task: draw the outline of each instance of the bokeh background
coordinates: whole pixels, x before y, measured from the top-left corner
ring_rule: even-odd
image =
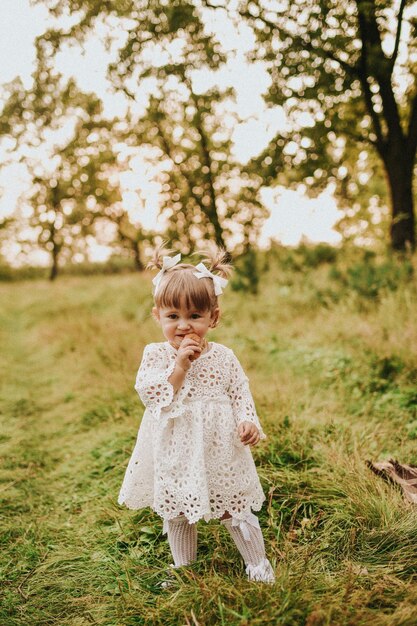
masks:
[[[96,261],[130,259],[139,271],[144,266],[147,249],[164,236],[176,242],[184,253],[194,250],[204,239],[213,239],[239,257],[258,247],[268,248],[270,241],[296,246],[300,240],[410,250],[414,247],[413,181],[417,138],[415,2],[390,2],[296,3],[258,2],[119,2],[3,0],[1,28],[2,42],[0,145],[1,153],[1,230],[2,276],[12,273],[7,267],[48,265],[53,279],[62,267]]]
[[[399,491],[370,472],[365,461],[391,458],[417,465],[417,295],[414,210],[417,133],[417,4],[407,0],[274,1],[168,0],[0,0],[0,268],[1,624],[14,625],[266,625],[416,625],[416,512]],[[222,298],[222,323],[208,338],[232,347],[244,366],[268,440],[252,450],[267,498],[260,517],[269,556],[278,574],[274,587],[249,585],[238,555],[218,523],[200,524],[198,563],[177,574],[170,592],[160,588],[170,556],[159,518],[150,509],[132,513],[116,505],[117,496],[143,410],[132,386],[145,344],[163,339],[151,316],[151,272],[145,269],[150,251],[163,240],[196,264],[194,253],[213,240],[228,251],[236,269]]]

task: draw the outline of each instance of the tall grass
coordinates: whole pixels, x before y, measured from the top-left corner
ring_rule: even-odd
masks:
[[[120,508],[115,502],[143,409],[132,387],[144,344],[163,339],[151,316],[150,275],[66,277],[52,285],[43,280],[0,285],[1,469],[1,624],[25,626],[143,625],[320,625],[369,624],[378,626],[415,625],[417,596],[417,515],[398,491],[370,473],[364,461],[394,456],[405,462],[417,463],[417,328],[415,322],[417,295],[414,275],[400,276],[395,286],[381,283],[374,298],[346,283],[347,269],[323,251],[318,256],[283,262],[278,253],[269,258],[256,295],[230,291],[224,294],[223,321],[211,338],[233,348],[245,366],[268,439],[253,451],[267,499],[260,515],[269,557],[278,571],[274,587],[246,582],[242,562],[224,528],[216,522],[199,524],[199,559],[193,566],[175,572],[174,586],[167,591],[159,587],[171,558],[160,519],[149,510],[134,512]]]

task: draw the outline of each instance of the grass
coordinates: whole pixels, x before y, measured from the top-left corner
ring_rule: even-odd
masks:
[[[0,285],[0,402],[1,594],[0,623],[8,626],[161,625],[336,625],[411,626],[417,624],[417,511],[404,501],[400,492],[369,472],[364,462],[393,456],[405,462],[417,463],[417,327],[415,323],[417,296],[415,278],[408,276],[395,290],[382,288],[370,299],[362,287],[357,291],[337,280],[337,273],[326,263],[307,269],[280,266],[272,259],[257,296],[229,290],[224,294],[223,321],[211,338],[232,347],[244,365],[268,439],[252,451],[267,498],[260,515],[268,553],[278,572],[274,587],[251,584],[244,579],[242,562],[224,528],[217,523],[199,523],[199,560],[191,567],[175,573],[175,586],[168,591],[158,586],[171,559],[160,519],[148,509],[132,512],[117,506],[117,495],[143,410],[132,385],[145,343],[162,339],[151,317],[150,275],[125,274],[89,277],[66,276],[53,285],[41,280]]]

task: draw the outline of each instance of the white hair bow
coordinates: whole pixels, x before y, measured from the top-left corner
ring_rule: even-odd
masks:
[[[245,519],[239,519],[232,516],[232,521],[231,523],[233,527],[238,526],[240,529],[245,540],[247,541],[251,541],[250,531],[249,526],[253,526],[260,529],[259,519],[251,512],[247,512]]]
[[[200,271],[196,272],[193,272],[194,276],[195,276],[199,279],[205,277],[213,279],[215,296],[217,296],[223,293],[223,288],[225,288],[228,283],[228,280],[212,273],[211,273],[203,263],[199,263],[195,268]]]
[[[169,269],[173,267],[181,261],[181,253],[178,253],[175,257],[163,256],[163,264],[162,268],[152,281],[154,288],[154,296],[158,288],[161,280],[165,272]]]

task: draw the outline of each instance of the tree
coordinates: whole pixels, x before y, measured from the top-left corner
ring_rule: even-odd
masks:
[[[110,208],[122,202],[118,178],[119,170],[118,156],[113,148],[118,138],[123,136],[124,124],[116,119],[104,119],[102,101],[94,95],[81,92],[72,78],[65,82],[62,76],[53,69],[50,62],[50,45],[39,39],[37,43],[37,67],[33,75],[33,88],[26,90],[18,79],[6,86],[7,99],[0,116],[0,135],[14,138],[20,150],[16,150],[17,158],[27,166],[32,182],[30,193],[23,194],[32,209],[30,224],[38,233],[37,243],[51,255],[50,280],[56,279],[60,258],[70,260],[76,251],[86,253],[86,236],[95,234],[95,226],[98,219],[105,217]]]
[[[172,87],[162,86],[160,97],[151,97],[146,116],[138,121],[136,129],[144,145],[149,144],[149,148],[156,148],[157,159],[166,163],[160,177],[162,187],[161,202],[161,212],[167,224],[166,237],[181,240],[185,248],[192,249],[201,239],[211,239],[224,248],[234,235],[240,238],[239,247],[244,248],[247,242],[256,240],[266,211],[258,199],[259,179],[246,175],[231,156],[231,129],[225,126],[225,115],[218,110],[224,102],[224,95],[215,88],[203,94],[194,92],[191,82],[184,74],[179,82],[173,82]]]
[[[76,249],[85,249],[85,240],[88,235],[94,234],[94,227],[97,219],[105,215],[109,207],[121,201],[118,177],[117,157],[111,148],[113,124],[101,119],[101,103],[95,99],[86,98],[85,118],[78,121],[75,127],[73,137],[63,146],[57,147],[52,158],[54,166],[52,172],[38,164],[33,169],[33,190],[30,196],[30,203],[33,209],[32,226],[38,230],[38,243],[51,254],[51,268],[50,279],[53,280],[57,277],[59,260],[65,249],[70,253],[66,256],[71,258]]]
[[[84,41],[97,22],[111,15],[125,28],[126,40],[118,52],[118,59],[110,65],[108,75],[116,90],[122,91],[135,105],[141,88],[149,87],[150,94],[145,113],[131,117],[131,136],[135,135],[139,146],[147,145],[166,166],[159,178],[162,187],[161,210],[167,224],[167,238],[181,240],[184,248],[190,249],[203,238],[213,239],[220,245],[226,245],[232,236],[240,236],[240,245],[243,249],[255,239],[267,211],[259,202],[258,193],[261,179],[253,174],[242,172],[241,166],[231,158],[231,128],[222,124],[232,97],[231,90],[206,87],[203,91],[196,88],[193,77],[196,69],[215,72],[226,60],[215,37],[207,33],[198,4],[185,0],[163,3],[152,0],[141,6],[134,2],[105,3],[94,0],[54,0],[50,5],[51,14],[58,16],[67,11],[82,18],[67,32],[53,30],[44,34],[41,38],[57,51],[68,41]],[[159,62],[159,54],[166,58]]]
[[[8,239],[9,235],[12,231],[12,229],[15,223],[15,219],[9,216],[7,217],[0,217],[0,267],[7,264],[7,262],[4,256],[3,246],[4,242]]]
[[[127,254],[129,257],[133,257],[134,265],[135,269],[140,272],[145,269],[145,264],[142,257],[142,251],[145,243],[153,244],[154,238],[154,233],[146,231],[140,224],[133,223],[129,216],[128,212],[124,210],[122,206],[120,204],[106,212],[106,216],[112,223],[116,225],[116,237],[112,243],[117,253]]]
[[[239,4],[239,19],[243,18],[253,27],[258,41],[253,57],[266,63],[272,82],[265,100],[269,106],[284,106],[292,129],[279,134],[252,164],[262,175],[267,184],[283,182],[288,186],[297,186],[302,182],[313,195],[332,182],[342,206],[347,206],[349,198],[362,190],[367,182],[360,178],[357,166],[360,153],[370,154],[367,177],[385,174],[391,208],[390,239],[393,249],[415,248],[415,222],[412,185],[416,159],[417,139],[417,21],[414,2],[406,0],[395,3],[391,0],[287,0],[277,3],[266,0],[246,0]],[[379,164],[371,155],[378,154]]]
[[[94,226],[97,218],[105,215],[108,208],[120,202],[121,198],[118,179],[118,162],[113,147],[116,130],[115,120],[103,120],[101,102],[91,94],[81,94],[71,80],[60,96],[61,106],[65,108],[68,94],[71,104],[72,132],[65,134],[65,138],[51,140],[47,154],[40,155],[36,149],[41,142],[41,138],[32,127],[30,140],[35,149],[20,157],[27,167],[32,181],[30,191],[21,196],[32,208],[29,225],[36,230],[38,245],[51,254],[51,266],[50,279],[54,280],[58,274],[59,259],[63,256],[70,260],[75,251],[86,251],[86,236],[94,234]],[[8,107],[10,119],[17,114],[23,100],[16,101],[16,108]],[[36,117],[36,111],[31,111],[32,116]]]

